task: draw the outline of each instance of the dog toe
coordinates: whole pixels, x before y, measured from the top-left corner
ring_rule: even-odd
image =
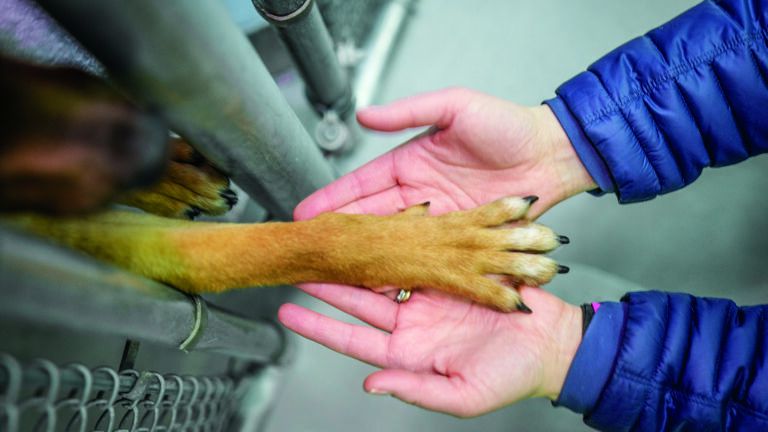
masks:
[[[466,216],[473,220],[475,224],[482,226],[489,227],[499,226],[511,222],[517,221],[524,218],[533,202],[530,198],[512,197],[506,197],[481,206],[476,209],[465,212]]]
[[[521,285],[539,286],[551,281],[556,274],[561,272],[564,267],[559,265],[552,259],[546,256],[512,252],[513,253],[495,253],[488,256],[483,269],[490,274],[504,275],[514,285],[523,284]]]
[[[459,294],[467,297],[476,302],[496,309],[505,312],[519,311],[521,312],[530,313],[530,309],[525,304],[514,286],[505,286],[492,278],[486,277],[481,277],[471,284],[471,291]]]
[[[219,196],[224,199],[230,210],[238,203],[238,196],[231,188],[227,188],[219,193]]]

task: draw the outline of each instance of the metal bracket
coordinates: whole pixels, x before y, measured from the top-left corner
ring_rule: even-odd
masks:
[[[199,341],[205,327],[207,320],[207,304],[198,296],[191,296],[195,306],[195,313],[194,322],[190,332],[186,339],[182,341],[178,348],[183,351],[186,352],[194,348],[195,344]]]
[[[271,12],[259,1],[254,1],[253,3],[263,17],[277,25],[280,25],[300,18],[311,9],[313,0],[305,0],[297,9],[290,13],[283,15],[278,15]]]

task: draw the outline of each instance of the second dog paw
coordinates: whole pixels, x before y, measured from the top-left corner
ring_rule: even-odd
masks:
[[[174,139],[172,143],[172,155],[166,171],[160,181],[148,188],[132,191],[119,198],[120,203],[136,207],[151,213],[166,217],[192,219],[202,214],[211,215],[220,215],[228,211],[238,203],[237,194],[231,189],[229,179],[182,139]]]

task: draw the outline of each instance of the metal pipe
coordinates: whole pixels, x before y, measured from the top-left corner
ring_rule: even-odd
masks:
[[[348,118],[354,109],[354,101],[348,77],[337,58],[333,41],[314,0],[252,0],[253,5],[261,15],[275,27],[288,49],[307,87],[307,93],[310,101],[321,115],[329,111],[334,111],[342,120]]]
[[[333,179],[332,170],[286,101],[251,45],[217,0],[158,1],[154,0],[110,1],[70,0],[38,0],[39,4],[104,65],[110,78],[129,95],[146,107],[156,111],[165,118],[174,130],[187,139],[210,160],[228,173],[238,185],[277,217],[287,219],[298,201]]]
[[[170,347],[198,351],[212,351],[258,362],[274,362],[284,350],[285,338],[282,328],[270,321],[254,321],[230,314],[166,286],[111,267],[84,257],[73,251],[50,244],[40,239],[0,226],[0,316],[78,331],[93,331],[163,344]]]
[[[376,93],[379,89],[386,66],[392,54],[394,47],[402,34],[414,6],[414,0],[390,0],[384,7],[369,36],[368,41],[364,49],[365,56],[357,67],[353,84],[353,91],[358,107],[366,107],[375,102]]]

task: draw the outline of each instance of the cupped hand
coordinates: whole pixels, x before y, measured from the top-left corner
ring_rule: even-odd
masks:
[[[415,291],[407,303],[400,304],[366,289],[322,284],[308,284],[301,287],[306,292],[368,323],[371,327],[340,322],[299,306],[291,304],[282,305],[278,318],[288,328],[335,351],[383,369],[368,376],[364,383],[365,391],[374,394],[388,394],[421,407],[462,417],[476,416],[529,397],[557,398],[581,337],[581,313],[579,309],[540,289],[524,287],[520,290],[524,300],[534,312],[530,314],[499,312],[434,291]]]
[[[541,290],[525,287],[519,289],[525,303],[533,310],[532,314],[498,312],[446,294],[427,290],[415,291],[408,302],[399,305],[386,296],[361,288],[309,283],[301,289],[373,326],[369,327],[346,324],[292,304],[283,305],[278,316],[287,328],[341,353],[383,368],[366,379],[364,386],[369,393],[388,394],[419,406],[464,417],[478,415],[529,397],[557,398],[581,337],[580,310]],[[527,108],[465,89],[449,89],[359,111],[358,118],[362,125],[378,131],[392,131],[421,126],[433,126],[429,130],[311,195],[298,206],[293,216],[299,221],[327,212],[390,214],[429,200],[432,215],[469,208],[510,195],[541,197],[528,214],[531,220],[558,202],[595,186],[548,106]]]
[[[367,108],[358,112],[358,120],[365,127],[379,131],[397,131],[412,127],[433,126],[427,131],[313,194],[298,206],[295,212],[296,219],[305,219],[325,211],[386,214],[426,201],[431,201],[431,211],[436,214],[454,210],[472,208],[501,197],[537,195],[541,198],[529,215],[534,218],[555,204],[575,194],[594,188],[595,184],[583,166],[551,110],[546,106],[527,108],[487,95],[464,89],[448,89],[400,100],[385,106]]]

